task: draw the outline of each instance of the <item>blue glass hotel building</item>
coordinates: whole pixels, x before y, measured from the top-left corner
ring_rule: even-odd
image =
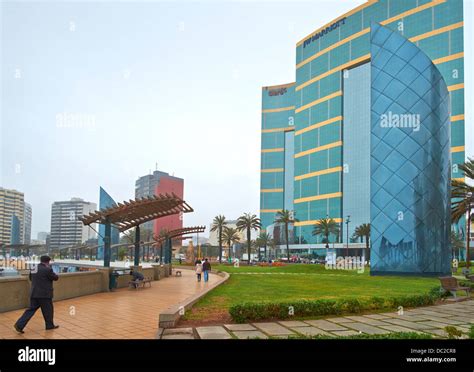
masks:
[[[457,165],[464,162],[464,95],[463,0],[370,0],[364,4],[330,22],[298,42],[296,46],[296,83],[262,88],[261,218],[263,227],[267,229],[272,226],[277,210],[292,209],[299,221],[295,223],[291,248],[296,252],[322,248],[321,237],[313,236],[312,231],[317,220],[329,217],[341,224],[342,234],[330,238],[331,242],[346,243],[346,236],[351,237],[355,227],[365,223],[372,223],[372,272],[377,273],[414,273],[435,274],[449,272],[449,199],[451,178],[464,178]],[[345,224],[346,217],[350,215],[350,225]]]

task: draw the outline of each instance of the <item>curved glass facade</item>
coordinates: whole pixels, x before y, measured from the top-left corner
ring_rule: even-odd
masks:
[[[464,174],[458,167],[465,159],[464,72],[464,35],[463,0],[368,0],[367,2],[328,22],[296,43],[296,59],[295,82],[285,95],[275,96],[281,86],[264,88],[262,92],[263,101],[262,132],[261,218],[264,228],[273,223],[274,210],[291,205],[287,200],[293,195],[293,209],[299,222],[295,223],[295,244],[289,246],[293,251],[319,249],[322,245],[322,237],[312,235],[315,223],[322,218],[330,217],[340,224],[342,234],[330,238],[331,243],[346,242],[348,235],[350,247],[355,229],[363,223],[370,223],[371,196],[370,192],[371,84],[371,66],[372,54],[371,25],[376,22],[410,43],[424,53],[423,63],[434,65],[446,84],[449,92],[451,146],[449,155],[452,164],[451,175],[453,179],[464,180]],[[291,132],[294,136],[293,189],[288,179],[291,173],[283,171],[291,164],[284,143],[291,143],[287,140]],[[436,102],[426,102],[427,96],[420,101],[408,94],[400,96],[401,107],[411,100],[421,106],[424,102],[429,106]],[[294,130],[284,135],[278,131],[291,114],[294,118]],[[401,72],[405,80],[411,80],[413,73],[423,76],[411,65]],[[393,92],[386,92],[389,99],[398,99],[397,92],[404,87],[394,84]],[[385,67],[396,71],[402,56],[390,60],[393,65]],[[422,89],[423,81],[415,76],[413,90]],[[416,152],[422,144],[416,143],[413,148],[406,144],[408,153]],[[432,90],[438,87],[432,80],[428,78]],[[391,54],[405,53],[409,50],[399,49]],[[429,267],[415,272],[427,272],[434,269]],[[386,48],[396,47],[389,40]],[[350,214],[350,224],[343,223]],[[391,120],[398,120],[397,116],[386,117]],[[430,243],[424,237],[416,240]],[[401,116],[402,122],[410,117]],[[399,217],[409,218],[410,213]],[[418,134],[424,133],[424,127]],[[447,190],[437,189],[442,193]]]
[[[112,197],[100,186],[99,206],[99,210],[107,208],[116,206],[116,203]],[[97,259],[101,260],[104,259],[104,247],[105,225],[99,223],[98,249],[97,252]],[[111,227],[111,245],[118,244],[119,242],[119,234],[120,236],[119,230],[115,227]],[[115,259],[115,251],[113,248],[111,254],[112,255],[111,259]]]
[[[373,22],[371,29],[371,229],[372,251],[371,275],[402,273],[434,275],[450,273],[450,182],[451,178],[450,115],[450,95],[442,75],[424,52],[400,34]]]

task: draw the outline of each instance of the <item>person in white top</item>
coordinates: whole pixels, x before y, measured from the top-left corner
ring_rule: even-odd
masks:
[[[200,260],[197,260],[196,263],[195,268],[197,276],[197,281],[200,282],[201,280],[202,268],[202,264]]]

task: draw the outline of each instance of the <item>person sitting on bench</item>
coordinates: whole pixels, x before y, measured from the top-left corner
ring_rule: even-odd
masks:
[[[130,271],[130,275],[132,275],[133,279],[134,282],[143,281],[144,279],[144,275],[141,273],[132,269]],[[139,287],[137,282],[135,285],[134,283],[135,288]]]

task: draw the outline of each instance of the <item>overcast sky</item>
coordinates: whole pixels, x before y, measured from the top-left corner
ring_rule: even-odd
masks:
[[[365,1],[361,0],[328,1],[244,2],[203,1],[157,2],[46,2],[3,1],[1,8],[1,151],[0,186],[22,191],[33,209],[32,239],[41,231],[49,231],[51,204],[55,201],[79,197],[98,204],[100,185],[117,201],[133,198],[135,180],[156,168],[185,179],[185,199],[196,211],[185,216],[185,225],[209,224],[215,215],[222,214],[233,220],[244,212],[258,213],[259,206],[261,87],[295,81],[295,46],[299,40],[324,24]],[[466,69],[466,110],[473,108],[472,70]],[[472,1],[466,5],[466,45],[472,42]],[[473,139],[471,126],[465,139],[471,155]],[[472,66],[472,48],[466,48],[466,66]],[[465,122],[472,122],[472,113],[467,110]]]

